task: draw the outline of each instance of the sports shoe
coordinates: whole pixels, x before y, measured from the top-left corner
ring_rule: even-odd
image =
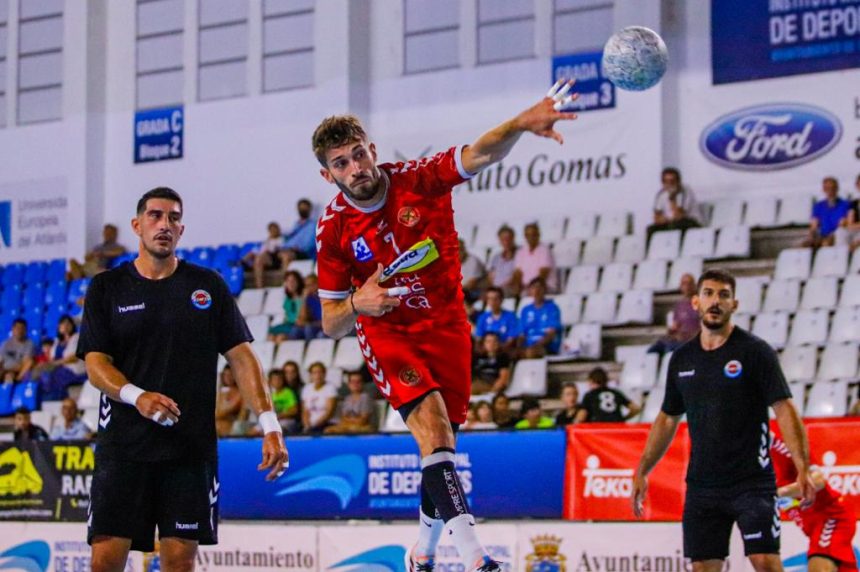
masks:
[[[501,572],[501,569],[499,563],[491,558],[490,556],[486,555],[481,559],[476,564],[475,572]]]
[[[433,557],[423,557],[414,555],[414,548],[406,553],[405,564],[406,572],[434,572],[435,564]]]

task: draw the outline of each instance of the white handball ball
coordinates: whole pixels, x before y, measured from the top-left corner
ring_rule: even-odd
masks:
[[[632,91],[640,91],[648,89],[658,83],[667,69],[668,59],[667,47],[661,37],[651,29],[640,26],[631,26],[623,29],[612,36],[605,44],[602,61],[603,71],[613,84],[622,89]]]

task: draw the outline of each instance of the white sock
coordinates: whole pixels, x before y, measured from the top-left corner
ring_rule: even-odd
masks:
[[[450,538],[456,547],[462,561],[465,565],[467,571],[472,570],[476,562],[488,554],[479,541],[475,531],[475,522],[474,517],[470,514],[463,514],[452,519],[446,523],[449,533]]]
[[[420,557],[434,557],[439,540],[444,528],[444,521],[441,519],[432,518],[423,513],[419,508],[419,531],[418,540],[414,549],[414,555]]]

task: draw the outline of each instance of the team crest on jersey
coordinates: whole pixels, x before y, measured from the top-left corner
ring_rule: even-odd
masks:
[[[411,387],[418,385],[421,381],[421,374],[413,367],[405,367],[400,371],[399,376],[400,381],[405,385]]]
[[[406,206],[400,209],[398,213],[398,222],[407,227],[414,227],[420,220],[420,214],[417,208]]]
[[[724,375],[730,379],[734,379],[740,376],[742,372],[742,365],[740,361],[736,360],[732,360],[725,364],[724,369]]]
[[[351,243],[355,258],[359,262],[366,262],[373,259],[374,255],[363,236],[351,241]]]
[[[192,292],[191,299],[192,305],[196,308],[201,310],[205,310],[209,308],[212,304],[212,296],[205,290],[199,289]]]

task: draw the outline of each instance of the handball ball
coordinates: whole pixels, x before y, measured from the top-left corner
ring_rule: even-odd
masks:
[[[654,86],[665,73],[668,61],[668,53],[665,43],[659,35],[649,28],[638,26],[631,26],[623,29],[612,36],[605,45],[602,60],[603,72],[608,79],[619,88],[632,91],[642,91]]]

